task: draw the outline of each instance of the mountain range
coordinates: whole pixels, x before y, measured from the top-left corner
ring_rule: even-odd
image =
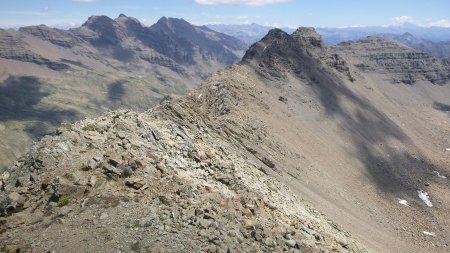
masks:
[[[186,95],[168,99],[147,111],[117,110],[71,124],[63,124],[53,136],[44,137],[2,174],[0,197],[1,223],[0,245],[10,251],[58,251],[95,252],[102,251],[171,252],[449,252],[450,218],[448,145],[450,96],[450,67],[448,63],[389,39],[374,36],[329,46],[313,28],[300,27],[291,34],[274,28],[248,49],[240,61],[214,73]],[[70,32],[104,46],[121,36],[95,36],[84,29]],[[57,66],[40,59],[48,68]],[[177,55],[188,62],[188,54]]]
[[[37,138],[54,131],[59,124],[65,121],[71,122],[84,117],[101,113],[108,109],[127,108],[138,110],[145,110],[157,104],[168,95],[184,95],[199,82],[214,72],[239,60],[247,47],[244,43],[230,36],[216,32],[204,26],[194,26],[184,20],[164,17],[150,27],[143,26],[137,19],[122,14],[113,20],[106,16],[91,16],[81,27],[65,30],[48,27],[44,25],[23,27],[17,30],[0,30],[0,130],[0,166],[4,166],[21,155],[30,143]]]
[[[266,26],[261,25],[254,23],[249,24],[211,24],[206,26],[212,29],[219,32],[230,35],[243,41],[250,45],[262,39],[269,31],[276,27]],[[283,30],[291,34],[295,29],[284,27]]]
[[[373,27],[358,27],[336,28],[316,28],[317,32],[321,34],[327,44],[334,45],[350,40],[355,41],[363,39],[369,36],[382,36],[394,40],[423,52],[431,54],[438,58],[446,58],[450,57],[450,52],[449,48],[450,40],[450,28],[434,27],[422,27],[411,24],[405,24],[401,26]],[[237,38],[244,41],[250,45],[258,41],[267,34],[268,31],[275,27],[258,25],[258,24],[229,25],[221,24],[208,25],[210,28]],[[280,28],[288,33],[292,33],[294,29],[287,27]]]

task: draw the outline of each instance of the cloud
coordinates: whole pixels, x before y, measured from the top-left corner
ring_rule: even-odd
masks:
[[[233,5],[246,5],[259,6],[271,4],[284,3],[291,1],[292,0],[195,0],[196,3],[204,5],[222,5],[226,4]]]
[[[392,20],[394,23],[394,24],[398,25],[402,25],[406,23],[416,24],[414,23],[416,23],[413,17],[409,16],[400,16],[398,17],[393,17]]]
[[[428,18],[428,19],[424,21],[418,20],[410,16],[397,16],[399,17],[394,17],[390,20],[392,20],[394,25],[403,25],[407,23],[423,27],[430,27],[434,26],[441,27],[450,28],[450,21],[446,19],[444,19],[436,20],[432,18]]]
[[[435,26],[442,27],[450,28],[450,21],[445,19],[440,19],[442,20],[433,21],[429,22],[430,27],[431,26]]]

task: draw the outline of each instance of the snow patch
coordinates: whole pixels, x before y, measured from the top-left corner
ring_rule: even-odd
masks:
[[[438,171],[434,171],[434,172],[438,177],[442,179],[446,179],[447,177],[443,175],[441,175]]]
[[[430,200],[430,197],[427,192],[420,190],[416,191],[418,192],[418,196],[427,206],[431,207],[433,206]]]
[[[398,199],[400,204],[405,206],[410,207],[410,206],[407,200],[402,199]]]
[[[446,148],[446,151],[450,151],[450,148]]]
[[[423,231],[423,234],[429,236],[436,237],[435,233],[433,232]]]

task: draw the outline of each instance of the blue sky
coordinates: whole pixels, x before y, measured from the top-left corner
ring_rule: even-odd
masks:
[[[157,0],[0,0],[0,27],[13,27],[32,24],[63,25],[79,25],[92,15],[105,15],[115,18],[121,13],[138,18],[143,24],[150,25],[155,22],[162,16],[183,18],[190,22],[197,24],[220,23],[249,23],[253,22],[264,25],[285,26],[296,27],[300,26],[331,27],[381,25],[399,24],[409,22],[423,26],[445,26],[450,27],[450,0],[165,0],[161,1]]]

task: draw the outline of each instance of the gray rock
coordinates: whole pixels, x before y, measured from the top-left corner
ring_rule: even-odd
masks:
[[[288,247],[294,248],[298,245],[297,244],[296,240],[292,240],[292,239],[290,240],[286,240],[285,243]]]

